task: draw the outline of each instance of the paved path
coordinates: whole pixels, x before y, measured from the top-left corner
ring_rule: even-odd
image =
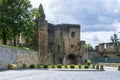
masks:
[[[85,71],[73,70],[75,71],[69,70],[64,71],[58,70],[40,70],[36,69],[26,70],[12,70],[0,72],[0,80],[120,80],[120,71],[117,71],[117,68],[105,67],[105,71]]]

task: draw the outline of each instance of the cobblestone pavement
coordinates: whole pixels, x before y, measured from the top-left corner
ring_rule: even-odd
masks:
[[[72,70],[74,69],[68,70],[55,70],[51,69],[47,70],[34,69],[28,70],[17,70],[1,71],[0,74],[0,80],[120,80],[120,71],[117,71],[117,68],[105,67],[105,71],[88,71]]]

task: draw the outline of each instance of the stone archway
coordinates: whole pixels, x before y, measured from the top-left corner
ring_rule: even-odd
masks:
[[[64,58],[64,59],[63,63],[66,64],[79,64],[80,60],[79,62],[80,59],[78,55],[73,54],[68,54],[70,55],[66,55]]]

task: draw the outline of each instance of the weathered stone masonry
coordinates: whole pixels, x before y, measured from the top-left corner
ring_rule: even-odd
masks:
[[[86,44],[81,43],[80,40],[80,25],[76,24],[60,24],[56,25],[49,23],[45,20],[45,14],[42,6],[40,3],[39,12],[41,16],[35,20],[36,24],[35,29],[35,33],[36,31],[33,42],[33,46],[39,53],[40,64],[63,64],[61,63],[70,64],[77,64],[81,61],[79,60],[82,59],[82,55],[84,54],[84,50],[82,46]]]
[[[0,47],[0,68],[7,68],[8,64],[17,64],[17,67],[22,67],[24,63],[25,64],[27,65],[25,66],[30,66],[32,64],[36,65],[39,64],[38,56],[38,52],[32,51],[23,50],[15,48],[5,47]]]

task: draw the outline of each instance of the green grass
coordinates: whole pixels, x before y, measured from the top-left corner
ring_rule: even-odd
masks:
[[[18,46],[13,46],[0,44],[0,47],[5,47],[18,49],[27,50],[27,51],[30,50],[35,51],[31,48],[25,47],[20,47],[17,45]]]

